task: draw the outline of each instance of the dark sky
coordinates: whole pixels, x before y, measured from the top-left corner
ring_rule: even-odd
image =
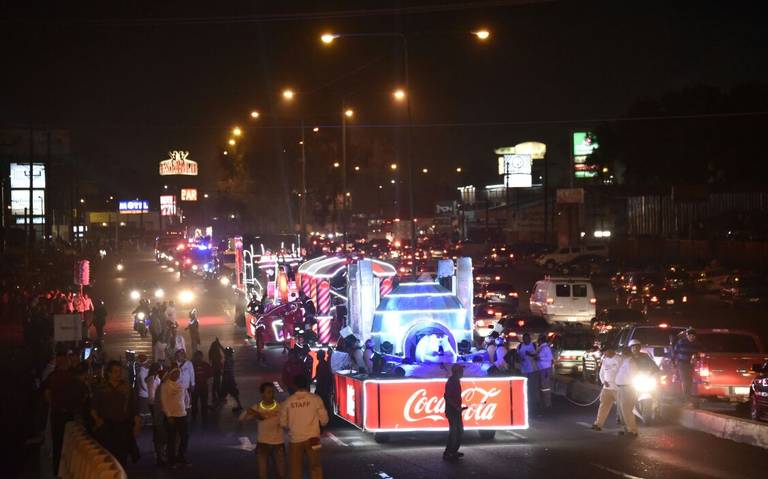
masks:
[[[170,149],[189,149],[210,180],[229,127],[247,124],[247,113],[254,107],[266,112],[273,106],[281,121],[265,121],[248,131],[249,141],[271,143],[271,127],[296,123],[298,110],[314,123],[333,126],[343,97],[358,110],[355,126],[399,147],[401,139],[391,126],[404,123],[404,115],[393,105],[389,93],[401,80],[401,52],[397,40],[374,38],[342,39],[330,49],[319,45],[318,35],[325,30],[352,32],[406,32],[409,36],[416,164],[445,172],[434,176],[436,187],[447,191],[470,180],[493,179],[495,161],[492,148],[531,139],[549,142],[554,161],[565,161],[568,129],[580,124],[557,121],[621,117],[634,101],[698,83],[727,88],[744,83],[765,83],[768,79],[768,57],[765,18],[755,2],[698,2],[679,7],[676,2],[571,1],[537,2],[474,2],[479,8],[447,8],[451,1],[434,2],[201,2],[49,2],[55,5],[30,9],[27,2],[7,2],[1,11],[0,123],[7,125],[70,128],[76,156],[102,174],[94,180],[122,194],[150,194],[157,183],[156,167]],[[276,104],[278,90],[287,84],[301,92],[292,110]],[[429,13],[379,14],[373,9],[433,6]],[[480,44],[466,32],[483,25],[494,33],[491,42]],[[463,179],[448,173],[457,165],[465,167]],[[296,131],[282,129],[283,142]]]

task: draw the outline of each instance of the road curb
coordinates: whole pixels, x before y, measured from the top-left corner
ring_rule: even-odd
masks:
[[[724,439],[768,449],[768,424],[707,411],[698,410],[689,408],[680,409],[678,423],[687,428],[710,434]]]

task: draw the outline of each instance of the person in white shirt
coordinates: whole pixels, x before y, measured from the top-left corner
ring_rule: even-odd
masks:
[[[518,347],[517,354],[519,361],[519,365],[520,373],[524,375],[527,379],[527,389],[529,409],[532,410],[537,406],[537,401],[539,393],[538,378],[535,362],[536,358],[536,346],[532,343],[531,338],[529,333],[523,333],[523,341]]]
[[[258,462],[259,478],[275,477],[277,479],[285,479],[286,473],[284,434],[280,421],[281,404],[277,402],[274,385],[268,381],[260,385],[261,401],[247,409],[240,417],[241,421],[257,417],[258,423],[258,428],[256,452]],[[274,475],[269,474],[269,461],[274,462]]]
[[[616,354],[615,350],[609,348],[605,350],[602,360],[599,376],[601,382],[603,386],[600,396],[600,403],[596,419],[592,427],[596,432],[601,430],[614,404],[618,404],[618,388],[616,382],[616,377],[623,358]]]
[[[632,384],[632,378],[637,374],[635,363],[632,359],[632,353],[629,349],[625,349],[622,353],[615,379],[617,390],[617,396],[619,412],[625,429],[621,433],[627,433],[632,437],[636,437],[638,433],[635,416],[633,411],[636,400],[636,396]],[[630,348],[635,347],[639,349],[640,341],[632,339],[629,343]]]
[[[181,350],[186,350],[186,346],[185,341],[183,335],[178,333],[178,326],[172,322],[169,330],[170,334],[167,347],[168,348],[167,357],[171,358],[175,356],[176,351]]]
[[[310,479],[322,479],[322,469],[319,452],[320,444],[320,426],[326,425],[329,420],[328,413],[320,397],[308,391],[308,380],[304,375],[294,377],[294,386],[298,390],[283,403],[280,414],[280,426],[288,429],[290,442],[289,447],[290,479],[298,479],[302,478],[302,467],[304,455],[308,456]]]
[[[185,457],[189,441],[189,436],[187,418],[187,410],[185,400],[185,392],[180,382],[181,371],[177,368],[173,368],[166,376],[160,388],[161,404],[163,412],[166,417],[168,454],[168,464],[175,468],[188,465]]]
[[[153,357],[154,361],[161,364],[165,364],[166,358],[166,352],[168,344],[167,339],[163,336],[158,337],[158,340],[154,343],[153,348]]]
[[[185,392],[185,401],[186,409],[191,409],[191,394],[195,386],[195,378],[194,365],[189,361],[187,359],[185,350],[179,348],[175,353],[176,364],[180,371],[180,375],[179,382],[182,386]]]
[[[544,409],[549,409],[552,404],[551,396],[552,378],[553,354],[546,335],[543,334],[538,337],[537,344],[536,364],[538,379],[540,406]]]
[[[488,355],[489,362],[492,364],[496,363],[497,340],[499,336],[498,332],[492,331],[486,338],[486,351]]]

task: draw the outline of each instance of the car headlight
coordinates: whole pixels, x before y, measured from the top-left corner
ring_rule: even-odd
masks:
[[[230,283],[230,281],[228,277],[224,276],[220,278],[220,281],[221,285],[225,286],[225,287],[229,285]]]
[[[116,269],[118,272],[122,272],[124,268],[124,265],[122,264],[118,264],[116,265]]]
[[[145,317],[145,313],[143,312],[138,312],[137,317],[140,320],[144,320]]]
[[[198,270],[198,266],[196,265],[192,265],[191,267],[192,271],[196,271]]]
[[[141,298],[141,294],[140,293],[138,290],[134,290],[130,292],[130,298],[133,300],[137,301]]]
[[[655,390],[657,386],[657,379],[653,376],[646,374],[639,374],[634,377],[633,382],[633,386],[636,392],[641,393],[647,393],[651,392]]]
[[[155,298],[160,299],[164,297],[164,290],[160,288],[156,289],[154,294]]]
[[[194,299],[194,293],[189,290],[185,290],[180,292],[178,298],[179,302],[183,304],[187,304],[193,301]]]

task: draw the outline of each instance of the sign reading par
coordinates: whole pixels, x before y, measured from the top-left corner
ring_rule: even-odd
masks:
[[[160,176],[177,175],[185,175],[194,176],[198,175],[198,166],[197,162],[188,159],[189,151],[174,150],[169,152],[169,159],[160,162],[159,169]]]
[[[193,188],[182,188],[181,191],[181,201],[197,201],[197,189]]]

